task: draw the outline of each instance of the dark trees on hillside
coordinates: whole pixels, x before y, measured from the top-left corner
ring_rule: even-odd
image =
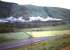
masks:
[[[9,17],[11,13],[11,10],[14,5],[17,5],[14,3],[4,2],[0,1],[0,18],[2,18]]]

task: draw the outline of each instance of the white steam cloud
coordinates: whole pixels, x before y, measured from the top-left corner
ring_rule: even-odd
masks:
[[[25,20],[23,16],[17,18],[15,17],[10,16],[12,17],[9,17],[5,19],[0,19],[0,22],[10,22],[8,21],[13,22],[27,22],[38,21],[38,20],[41,21],[59,21],[63,19],[52,18],[54,17],[49,17],[49,16],[45,18],[39,16],[35,17],[34,16],[30,17],[29,16],[29,20]]]

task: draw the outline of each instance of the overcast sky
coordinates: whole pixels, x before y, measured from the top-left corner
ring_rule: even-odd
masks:
[[[46,6],[55,7],[59,7],[66,8],[70,9],[70,0],[1,0],[4,1],[13,2],[21,4],[25,5],[23,4],[29,4],[41,6]]]

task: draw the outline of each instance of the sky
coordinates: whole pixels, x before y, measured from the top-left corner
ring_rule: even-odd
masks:
[[[54,7],[58,7],[70,9],[70,5],[69,7],[70,3],[70,0],[3,0],[1,1],[5,1],[17,3],[22,5],[29,4],[40,6],[45,6]]]

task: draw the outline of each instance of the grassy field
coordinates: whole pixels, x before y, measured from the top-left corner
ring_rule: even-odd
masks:
[[[63,31],[57,30],[59,31],[41,31],[35,32],[37,31],[30,32],[32,33],[32,37],[40,37],[51,36],[61,35],[66,34],[70,34],[70,30],[61,30]]]
[[[13,41],[16,40],[22,40],[30,38],[31,38],[33,37],[29,34],[25,32],[17,32],[13,33],[4,33],[0,34],[0,43]]]
[[[20,31],[24,31],[25,32],[30,31],[28,32],[33,31],[56,31],[61,30],[59,31],[66,30],[70,30],[70,25],[60,25],[58,26],[46,26],[34,28],[28,28],[20,29]]]
[[[20,40],[30,38],[38,37],[42,37],[53,36],[66,34],[70,34],[70,30],[61,30],[63,31],[59,30],[57,31],[40,31],[36,32],[38,31],[26,32],[22,32],[10,33],[6,33],[0,34],[0,42],[3,42],[13,40]]]
[[[70,34],[67,35],[66,33],[65,35],[63,35],[57,39],[56,37],[56,39],[52,41],[48,41],[49,46],[48,44],[48,50],[58,50],[62,48],[64,48],[68,46],[70,46]],[[66,48],[66,50],[67,50],[67,49]]]
[[[57,36],[60,38],[56,38],[58,37],[56,36],[53,37],[56,39],[52,40],[51,41],[52,37],[48,39],[51,39],[47,41],[37,42],[39,43],[34,43],[30,45],[23,46],[15,48],[9,49],[7,50],[58,50],[64,47],[69,46],[70,46],[70,34],[66,35]]]
[[[20,40],[21,39],[22,40],[22,39],[27,39],[27,38],[35,38],[35,37],[49,37],[50,36],[51,37],[51,36],[60,36],[60,35],[64,35],[64,34],[70,34],[70,25],[54,26],[53,27],[41,27],[41,28],[27,28],[27,29],[22,29],[19,32],[11,32],[11,33],[0,33],[0,43],[3,43],[3,42],[9,42],[9,41]],[[12,50],[47,50],[48,48],[53,48],[53,50],[54,50],[54,48],[58,48],[59,46],[66,45],[66,44],[70,44],[70,38],[67,38],[67,39],[62,39],[61,38],[57,40],[53,40],[53,41],[43,41],[43,42],[34,43],[34,44],[28,45],[24,47],[22,46],[23,47],[15,48],[15,49],[12,49]],[[49,49],[49,50],[52,50],[52,49]],[[49,42],[48,44],[47,42]],[[53,45],[54,47],[52,47]],[[63,43],[66,43],[66,44]],[[52,40],[52,38],[51,39]],[[47,47],[49,47],[47,48]],[[56,38],[56,37],[55,37]],[[61,39],[61,40],[60,39]],[[55,45],[54,44],[55,44]],[[56,47],[57,46],[57,47]],[[11,49],[10,49],[11,50]],[[55,49],[56,50],[56,49]]]
[[[66,30],[70,29],[70,25],[64,25],[52,26],[44,26],[32,28],[17,28],[14,26],[8,25],[10,26],[5,25],[7,26],[0,25],[0,33],[3,32],[1,33],[12,32],[25,32],[38,31],[53,31],[62,30]]]

